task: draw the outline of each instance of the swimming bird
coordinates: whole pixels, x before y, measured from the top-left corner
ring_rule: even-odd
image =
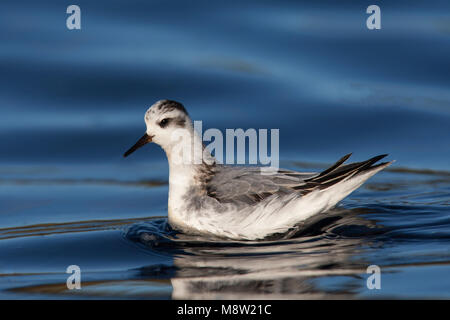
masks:
[[[326,170],[316,173],[305,173],[281,169],[271,174],[262,174],[261,167],[251,166],[237,166],[220,164],[204,147],[201,138],[194,128],[192,120],[181,103],[171,100],[159,100],[145,112],[146,133],[124,154],[125,158],[139,148],[151,142],[158,144],[165,151],[169,164],[168,222],[173,229],[189,234],[206,235],[234,240],[260,240],[275,234],[287,233],[309,217],[329,210],[373,175],[390,165],[394,161],[374,164],[387,155],[380,155],[363,162],[344,164],[351,154],[347,154]],[[181,159],[181,152],[189,160]]]

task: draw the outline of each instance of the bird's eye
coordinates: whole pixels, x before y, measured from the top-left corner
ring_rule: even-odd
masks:
[[[164,119],[159,122],[160,127],[163,128],[169,123],[169,119],[167,118]]]

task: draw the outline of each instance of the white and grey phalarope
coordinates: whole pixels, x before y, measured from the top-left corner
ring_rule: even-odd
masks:
[[[377,156],[366,161],[343,165],[351,154],[344,156],[329,168],[319,173],[304,173],[288,170],[280,170],[270,175],[261,174],[260,167],[223,165],[216,162],[210,154],[206,153],[209,161],[198,161],[185,162],[175,161],[173,150],[177,142],[173,138],[174,131],[181,128],[190,134],[192,145],[203,146],[201,138],[194,129],[191,119],[182,104],[172,100],[161,100],[152,105],[145,114],[146,132],[142,138],[124,154],[125,157],[149,142],[154,142],[162,147],[166,153],[169,164],[169,180],[168,221],[172,228],[188,234],[210,235],[237,240],[254,240],[263,239],[273,234],[287,232],[306,219],[331,208],[375,174],[389,165],[394,161],[374,164],[387,155]],[[205,154],[203,149],[200,154]]]

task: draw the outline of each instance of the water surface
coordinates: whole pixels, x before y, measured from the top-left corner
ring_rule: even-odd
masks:
[[[450,224],[450,128],[450,7],[447,1],[381,1],[382,30],[368,31],[365,25],[367,3],[358,1],[322,1],[311,3],[304,1],[195,1],[78,1],[82,14],[82,31],[67,31],[65,5],[50,1],[2,0],[0,7],[0,298],[8,298],[328,298],[450,298]],[[215,239],[201,239],[171,232],[166,226],[168,165],[162,150],[151,144],[125,160],[120,156],[144,131],[143,115],[148,106],[163,97],[182,101],[194,120],[202,120],[205,128],[280,128],[280,166],[297,170],[320,170],[351,151],[356,162],[385,152],[397,163],[376,176],[330,212],[311,218],[294,238],[257,242],[226,242]],[[82,269],[82,290],[67,290],[65,269],[74,263]],[[366,268],[374,263],[382,269],[382,290],[368,290]]]

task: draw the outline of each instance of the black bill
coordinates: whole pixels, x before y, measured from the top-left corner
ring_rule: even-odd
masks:
[[[146,134],[144,134],[129,150],[125,152],[123,156],[126,157],[141,147],[148,143],[152,141],[152,137]]]

